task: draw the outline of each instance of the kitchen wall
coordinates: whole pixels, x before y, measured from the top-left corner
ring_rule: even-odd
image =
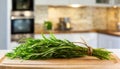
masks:
[[[107,26],[109,30],[116,30],[117,29],[116,25],[119,21],[119,17],[120,18],[118,13],[120,13],[119,11],[120,9],[114,8],[109,8],[107,14],[108,12],[108,20],[107,25],[109,26]]]
[[[92,9],[92,13],[93,15],[92,16],[93,20],[92,18],[93,24],[95,29],[102,30],[106,30],[107,28],[107,8],[103,7],[93,7]]]
[[[73,30],[89,30],[93,29],[93,23],[92,19],[91,15],[92,17],[92,12],[91,7],[84,7],[78,8],[64,7],[49,7],[48,12],[48,19],[52,21],[54,22],[52,23],[58,23],[59,22],[59,18],[62,17],[68,17],[72,20],[71,21],[73,27]]]
[[[48,6],[35,6],[35,12],[34,10],[35,20],[35,32],[38,32],[43,30],[43,25],[44,21],[48,19]]]
[[[115,31],[117,30],[116,26],[118,13],[120,9],[116,10],[118,9],[111,7],[107,8],[109,7],[84,7],[76,8],[61,6],[41,6],[37,5],[36,7],[35,5],[35,20],[36,18],[35,22],[37,25],[36,24],[36,29],[37,31],[39,27],[39,30],[43,28],[42,25],[44,21],[45,20],[49,20],[53,22],[54,28],[54,30],[57,26],[58,21],[59,23],[59,18],[62,17],[68,17],[72,20],[71,21],[73,28],[72,30],[94,30],[92,29],[107,30]]]

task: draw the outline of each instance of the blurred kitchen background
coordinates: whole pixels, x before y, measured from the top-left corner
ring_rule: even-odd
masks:
[[[120,48],[120,0],[2,0],[0,2],[0,10],[1,8],[0,15],[0,49],[13,49],[18,45],[19,45],[21,39],[33,37],[31,38],[41,38],[41,33],[47,34],[45,35],[48,36],[50,32],[54,33],[57,38],[62,39],[67,39],[73,42],[80,42],[81,40],[81,36],[91,47],[96,48],[111,48],[113,49]]]

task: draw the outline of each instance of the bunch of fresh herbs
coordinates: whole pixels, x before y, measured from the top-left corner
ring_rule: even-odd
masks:
[[[13,59],[16,58],[24,59],[25,60],[29,60],[44,59],[62,58],[72,58],[79,57],[88,56],[88,48],[86,47],[81,46],[74,44],[74,43],[67,40],[63,40],[57,39],[52,33],[49,38],[46,38],[45,35],[42,34],[42,37],[44,38],[40,39],[29,38],[24,41],[26,42],[19,45],[19,46],[15,48],[12,52],[7,53],[6,56]],[[97,48],[99,49],[93,49],[91,57],[92,56],[94,56],[100,59],[102,59],[109,60],[110,58],[110,54],[112,53],[106,50],[101,48]]]

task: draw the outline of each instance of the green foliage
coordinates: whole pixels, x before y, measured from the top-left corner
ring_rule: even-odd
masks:
[[[88,53],[88,48],[77,45],[74,44],[74,43],[67,40],[63,40],[57,39],[52,33],[49,38],[47,38],[42,34],[43,39],[39,39],[29,38],[24,41],[26,42],[19,45],[19,46],[15,48],[12,52],[6,54],[7,57],[14,59],[14,58],[18,58],[26,60],[30,60],[43,59],[59,58],[70,58],[81,57],[86,56],[88,55],[87,51]],[[110,58],[110,53],[112,52],[106,51],[108,50],[97,48],[99,49],[93,49],[92,57],[93,56],[94,56],[100,59],[104,59],[109,60]]]

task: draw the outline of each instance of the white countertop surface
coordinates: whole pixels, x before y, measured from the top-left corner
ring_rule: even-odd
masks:
[[[120,59],[120,49],[107,49],[112,52],[118,56]],[[0,59],[8,52],[11,50],[0,50]]]

